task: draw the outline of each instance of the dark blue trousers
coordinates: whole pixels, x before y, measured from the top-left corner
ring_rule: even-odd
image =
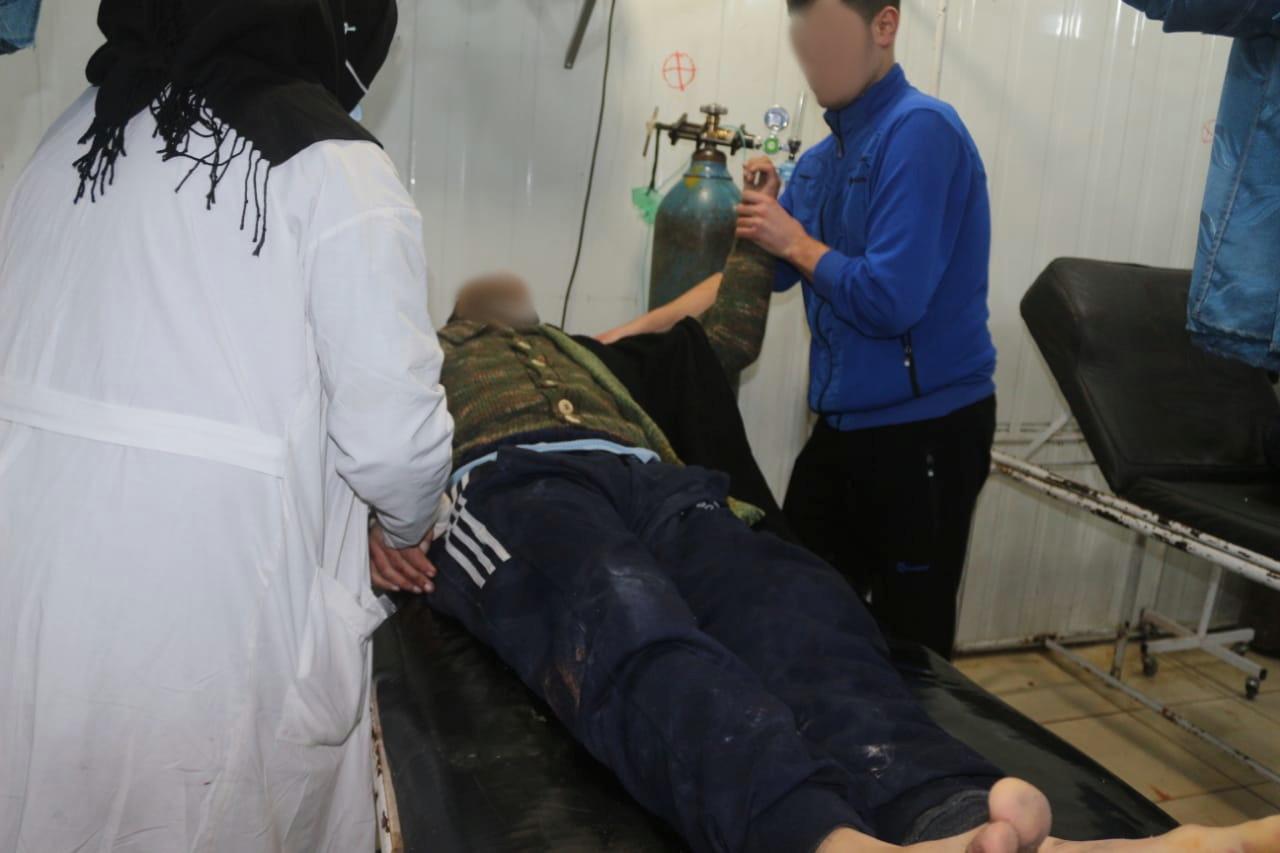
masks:
[[[728,479],[719,473],[638,461],[605,453],[548,453],[503,448],[495,461],[475,470],[455,488],[451,530],[431,551],[440,573],[432,606],[457,619],[501,656],[640,803],[672,824],[697,851],[809,852],[830,832],[843,825],[896,842],[908,836],[917,817],[964,791],[989,788],[1002,774],[929,721],[892,666],[877,627],[848,583],[834,570],[804,550],[747,528],[725,507]]]

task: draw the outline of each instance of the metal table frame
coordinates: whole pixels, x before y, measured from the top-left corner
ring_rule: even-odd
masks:
[[[1157,654],[1200,648],[1242,672],[1246,677],[1245,694],[1254,699],[1268,671],[1230,648],[1251,642],[1255,632],[1249,628],[1212,632],[1209,624],[1227,571],[1280,591],[1280,561],[1155,514],[1134,503],[1061,476],[1028,461],[1070,422],[1070,414],[1064,414],[1032,441],[1024,459],[997,451],[993,453],[993,468],[999,475],[1136,532],[1126,577],[1121,612],[1124,620],[1117,627],[1111,671],[1106,673],[1067,648],[1056,638],[1046,638],[1043,645],[1189,732],[1229,754],[1272,781],[1280,782],[1280,774],[1196,725],[1122,680],[1122,665],[1132,634],[1141,637],[1144,673],[1153,677],[1158,667]],[[1208,561],[1212,566],[1210,585],[1196,629],[1189,628],[1137,600],[1146,568],[1147,542],[1153,539]],[[1163,639],[1154,639],[1157,634],[1172,635]]]

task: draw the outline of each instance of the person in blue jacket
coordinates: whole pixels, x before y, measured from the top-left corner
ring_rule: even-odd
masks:
[[[1124,0],[1153,19],[1162,21],[1167,32],[1200,32],[1234,38],[1216,126],[1213,150],[1199,230],[1199,242],[1188,309],[1188,327],[1194,341],[1203,349],[1273,371],[1280,371],[1280,0]]]
[[[953,108],[912,88],[893,56],[900,12],[898,0],[789,0],[796,53],[832,132],[802,158],[782,198],[776,173],[765,157],[748,164],[748,184],[764,181],[743,195],[737,235],[754,240],[779,258],[778,290],[802,283],[811,333],[809,405],[820,418],[797,462],[784,504],[789,519],[805,545],[840,568],[869,603],[889,635],[921,642],[950,657],[955,635],[956,604],[976,501],[989,473],[996,414],[994,374],[996,355],[988,327],[988,272],[991,229],[986,173],[975,144]]]

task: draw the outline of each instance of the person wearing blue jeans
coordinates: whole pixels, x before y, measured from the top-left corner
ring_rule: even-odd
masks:
[[[1153,19],[1162,22],[1167,32],[1200,32],[1234,38],[1217,119],[1188,308],[1188,327],[1193,339],[1202,349],[1275,372],[1280,370],[1280,206],[1275,202],[1280,195],[1280,0],[1124,0]]]
[[[0,0],[0,56],[30,47],[34,42],[40,7],[40,0]]]

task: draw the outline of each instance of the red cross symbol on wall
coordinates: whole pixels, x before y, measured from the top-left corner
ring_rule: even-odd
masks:
[[[682,52],[676,52],[667,57],[663,65],[662,71],[664,80],[669,87],[681,91],[686,91],[696,78],[697,68],[691,56]]]

